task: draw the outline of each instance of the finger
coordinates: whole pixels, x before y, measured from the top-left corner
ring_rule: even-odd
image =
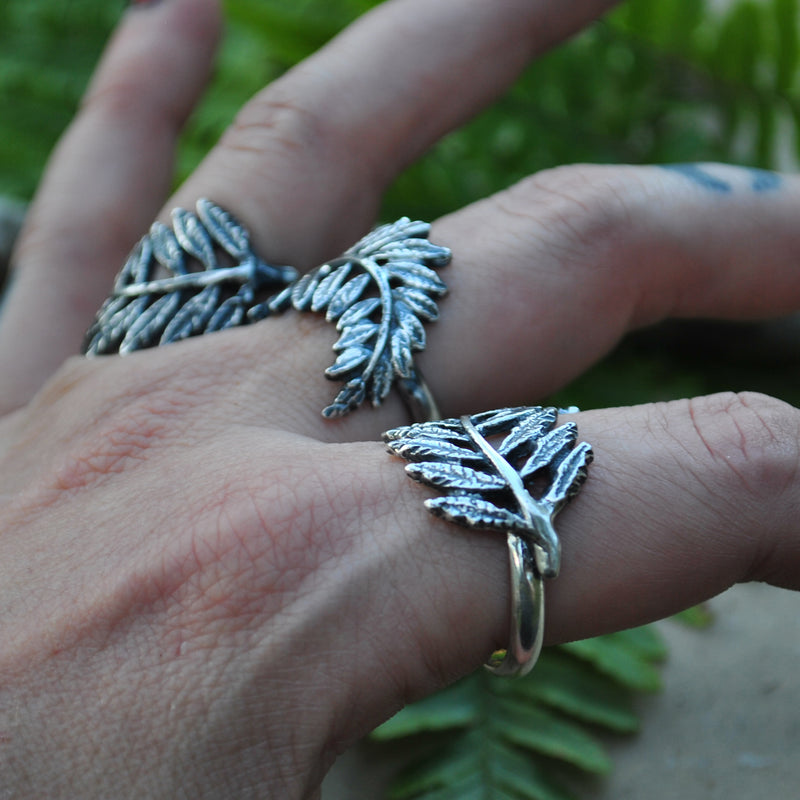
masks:
[[[549,634],[553,641],[569,640],[625,628],[664,617],[717,594],[737,582],[758,580],[797,590],[800,555],[796,534],[798,439],[800,415],[793,406],[763,395],[726,393],[688,400],[579,414],[580,433],[595,444],[595,461],[579,501],[566,510],[561,521],[564,571],[550,591]]]
[[[592,636],[659,619],[719,593],[736,582],[755,579],[799,589],[800,546],[796,538],[798,440],[800,416],[795,408],[765,396],[725,394],[666,404],[598,411],[575,416],[582,437],[593,443],[596,457],[582,491],[557,519],[564,554],[560,577],[545,582],[546,633],[551,643]],[[508,606],[497,602],[499,592],[507,604],[507,578],[502,544],[492,551],[485,535],[478,535],[441,521],[423,521],[417,508],[432,491],[408,483],[417,497],[392,482],[377,464],[371,466],[387,487],[382,497],[395,511],[379,523],[370,516],[368,537],[377,536],[375,570],[384,580],[359,574],[358,586],[368,593],[360,596],[354,636],[340,634],[337,641],[352,642],[351,664],[358,673],[352,685],[376,687],[375,705],[390,696],[385,685],[371,684],[391,653],[396,670],[389,676],[412,697],[471,669],[507,636]]]
[[[429,346],[418,360],[442,406],[450,412],[524,402],[552,393],[608,352],[629,331],[671,317],[750,319],[786,314],[800,307],[800,283],[796,280],[800,235],[794,221],[800,198],[800,182],[796,177],[730,166],[709,164],[668,167],[571,166],[536,175],[509,190],[436,222],[431,237],[454,248],[453,264],[442,274],[452,290],[441,306],[441,319],[430,329]]]
[[[322,50],[276,82],[245,107],[228,133],[174,199],[173,205],[192,207],[198,196],[207,196],[231,210],[247,224],[267,260],[309,266],[333,255],[364,232],[375,217],[382,192],[391,179],[445,133],[475,113],[508,86],[532,56],[555,43],[612,5],[611,0],[583,0],[565,5],[554,0],[439,0],[392,0],[365,16]]]
[[[436,222],[430,238],[453,249],[453,263],[440,271],[451,290],[440,302],[440,319],[427,326],[427,349],[415,357],[445,415],[532,402],[557,389],[611,349],[628,330],[670,316],[750,317],[788,312],[800,304],[800,285],[795,278],[800,242],[794,220],[800,196],[798,179],[731,167],[706,165],[703,172],[730,187],[725,192],[697,183],[688,167],[679,171],[655,167],[577,167],[541,174],[511,189]],[[342,385],[322,377],[335,358],[330,348],[339,334],[319,315],[294,313],[271,319],[218,342],[216,357],[202,346],[188,343],[184,355],[223,363],[238,409],[249,408],[256,419],[269,406],[288,428],[325,439],[368,439],[408,419],[395,393],[379,412],[364,407],[336,424],[319,416]],[[270,370],[253,369],[253,365],[268,357]]]
[[[783,313],[800,304],[800,286],[794,278],[800,247],[794,219],[800,188],[795,178],[719,165],[704,165],[700,174],[726,184],[726,192],[697,181],[697,168],[582,166],[539,174],[513,188],[434,223],[431,239],[454,249],[453,263],[441,271],[451,290],[440,302],[440,319],[427,326],[427,349],[414,357],[446,416],[506,405],[527,404],[549,394],[610,350],[629,329],[669,316],[749,317]],[[180,360],[168,347],[138,355],[149,364],[148,373],[138,375],[139,387],[178,384],[184,394],[203,397],[209,415],[248,417],[256,424],[271,423],[326,440],[374,440],[383,431],[409,419],[394,391],[379,410],[362,407],[342,420],[330,421],[319,416],[343,384],[324,379],[338,332],[318,314],[290,312],[247,328],[181,344]],[[214,403],[206,397],[209,358],[216,364],[215,398],[225,395],[230,402]]]
[[[77,117],[51,159],[16,252],[15,278],[0,321],[0,370],[4,376],[0,407],[7,408],[23,403],[53,369],[78,348],[87,325],[131,245],[144,232],[170,189],[174,146],[181,127],[206,82],[219,27],[217,0],[169,0],[131,10],[124,18],[99,67]]]

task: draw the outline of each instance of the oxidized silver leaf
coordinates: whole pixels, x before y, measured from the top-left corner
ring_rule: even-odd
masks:
[[[172,212],[172,228],[156,221],[134,249],[117,277],[111,297],[103,304],[86,336],[83,351],[88,355],[123,352],[174,342],[187,337],[255,321],[270,312],[269,304],[265,302],[254,305],[257,291],[284,287],[297,276],[294,268],[265,264],[249,248],[249,233],[228,212],[207,200],[202,199],[197,202],[197,214],[178,208]]]
[[[593,458],[592,450],[587,443],[581,443],[567,455],[565,459],[559,464],[549,489],[541,501],[552,504],[555,508],[559,508],[577,494],[581,486],[588,476],[588,466]]]
[[[336,326],[338,330],[345,330],[351,326],[370,316],[381,304],[380,298],[376,297],[371,297],[359,301],[353,304],[340,318]]]
[[[334,378],[345,375],[358,367],[366,361],[370,357],[372,352],[369,348],[362,346],[353,346],[341,352],[332,366],[325,371],[328,377]]]
[[[187,272],[185,264],[184,252],[171,228],[160,222],[156,222],[151,225],[149,236],[142,240],[141,245],[145,246],[149,242],[152,246],[152,255],[160,265],[174,275],[184,274]],[[149,269],[147,273],[135,278],[137,283],[149,280],[151,274]]]
[[[340,391],[337,395],[333,403],[324,409],[322,413],[326,418],[340,417],[347,413],[351,408],[361,404],[364,400],[366,396],[366,386],[364,381],[359,378],[354,378],[347,383]]]
[[[133,321],[121,343],[119,349],[120,354],[143,348],[143,343],[152,341],[158,342],[164,329],[180,305],[180,297],[176,294],[167,294],[157,299]]]
[[[396,320],[398,324],[406,334],[408,338],[410,348],[414,351],[420,351],[424,349],[426,341],[426,333],[423,325],[409,306],[398,299],[395,299],[394,307]]]
[[[341,351],[351,346],[358,344],[362,344],[367,341],[378,333],[380,326],[376,323],[366,320],[345,329],[341,334],[338,340],[333,346],[334,351]]]
[[[407,378],[411,376],[413,367],[413,358],[409,338],[404,329],[397,327],[391,338],[391,362],[397,376]]]
[[[468,527],[506,530],[525,539],[536,554],[537,570],[550,578],[559,572],[560,546],[553,524],[556,514],[576,494],[587,475],[587,467],[592,458],[591,447],[585,442],[575,446],[577,429],[573,421],[553,429],[559,413],[553,408],[530,407],[505,409],[434,423],[417,424],[387,431],[383,436],[391,451],[412,462],[406,466],[406,472],[412,477],[446,492],[444,496],[425,502],[430,511]],[[504,436],[505,454],[490,443],[487,438]],[[526,483],[536,473],[536,480]]]
[[[524,477],[529,477],[539,470],[543,469],[552,463],[559,463],[564,455],[574,446],[577,439],[577,425],[573,423],[566,423],[538,439],[530,456],[520,470],[520,474]]]
[[[196,204],[196,209],[199,219],[217,242],[233,257],[242,261],[250,256],[250,247],[249,236],[243,226],[235,220],[231,214],[205,198],[201,198]]]
[[[322,277],[317,271],[303,275],[292,286],[287,289],[290,293],[291,299],[291,303],[297,310],[307,310],[312,302],[314,294]]]
[[[175,341],[189,337],[199,330],[204,330],[206,325],[213,315],[219,298],[219,286],[209,286],[190,299],[179,309],[168,323],[162,334],[162,339],[168,341]]]
[[[337,291],[328,304],[326,315],[326,321],[333,322],[349,307],[353,305],[363,294],[370,282],[370,276],[365,272],[354,277],[348,281]]]
[[[459,420],[455,419],[449,419],[426,423],[418,423],[389,430],[383,433],[384,441],[399,443],[421,437],[432,437],[439,438],[445,441],[461,443],[468,445],[473,442],[465,432]]]
[[[393,365],[390,359],[383,357],[378,362],[373,369],[370,396],[370,400],[373,406],[378,407],[388,394],[395,379],[395,374]]]
[[[419,317],[427,321],[434,321],[438,319],[439,314],[437,305],[435,301],[423,292],[417,289],[405,287],[399,287],[394,290],[395,296],[407,305]]]
[[[429,436],[421,435],[413,438],[387,442],[387,447],[398,455],[410,461],[421,461],[432,458],[448,463],[460,464],[466,461],[482,461],[482,455],[464,447],[452,443],[446,439]]]
[[[521,421],[528,419],[541,419],[545,427],[550,428],[557,418],[557,410],[553,408],[546,408],[535,406],[528,408],[516,408],[504,409],[498,412],[492,412],[475,415],[475,424],[481,434],[485,436],[489,436],[510,430]]]
[[[205,228],[197,216],[183,209],[175,209],[172,214],[174,233],[182,249],[194,257],[204,265],[205,269],[212,269],[216,267],[216,260],[213,243]]]
[[[247,312],[247,304],[240,293],[223,301],[216,309],[208,322],[206,329],[209,332],[223,330],[232,327],[236,327],[245,323],[245,319]]]
[[[528,456],[532,447],[538,442],[540,437],[551,427],[555,420],[554,415],[537,412],[519,420],[498,447],[498,451],[505,457],[514,456],[521,457]]]
[[[337,267],[332,273],[321,280],[314,292],[310,308],[311,311],[318,312],[326,308],[333,297],[336,294],[351,270],[352,266],[349,262]]]
[[[438,462],[416,462],[409,464],[406,468],[406,472],[414,479],[436,487],[454,489],[460,491],[482,491],[502,489],[507,486],[501,475],[485,472],[458,464]]]
[[[425,507],[433,514],[470,528],[477,529],[499,530],[505,532],[512,530],[524,529],[525,525],[524,519],[508,510],[497,506],[487,501],[468,496],[447,496],[425,500]]]
[[[426,336],[422,321],[435,319],[438,314],[435,298],[445,294],[447,288],[430,266],[442,266],[449,261],[450,251],[426,241],[430,225],[404,218],[373,230],[338,259],[322,266],[300,279],[290,292],[284,291],[272,300],[271,308],[282,308],[288,300],[298,310],[325,311],[327,320],[335,323],[341,335],[333,349],[339,353],[332,367],[326,370],[326,377],[349,382],[325,411],[326,416],[345,414],[369,396],[375,406],[381,403],[394,385],[398,387],[411,407],[424,405],[427,399],[414,364],[413,353],[424,348]],[[363,348],[370,348],[369,356],[364,354]]]

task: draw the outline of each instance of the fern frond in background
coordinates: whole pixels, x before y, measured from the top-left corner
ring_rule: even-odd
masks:
[[[436,695],[406,708],[372,734],[375,741],[394,746],[402,740],[426,737],[425,756],[413,761],[396,777],[389,796],[394,800],[465,800],[472,797],[511,800],[568,800],[573,796],[558,778],[560,772],[571,771],[603,776],[612,766],[592,729],[631,734],[640,726],[631,701],[636,693],[656,691],[661,683],[656,665],[666,654],[662,641],[649,627],[544,650],[534,671],[522,679],[506,681],[480,671]]]

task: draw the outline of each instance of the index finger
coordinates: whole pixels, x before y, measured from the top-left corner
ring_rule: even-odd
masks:
[[[171,202],[190,209],[199,196],[209,197],[235,213],[250,229],[267,260],[310,267],[339,251],[364,233],[376,216],[383,191],[395,176],[450,130],[464,122],[504,91],[530,60],[615,4],[612,0],[581,0],[567,4],[550,0],[390,0],[368,13],[317,53],[264,90],[246,106],[221,141]]]

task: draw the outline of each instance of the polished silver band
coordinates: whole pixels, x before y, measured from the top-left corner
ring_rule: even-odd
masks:
[[[543,578],[556,578],[560,568],[560,543],[554,528],[555,515],[579,492],[592,458],[592,449],[586,442],[577,443],[577,427],[573,421],[556,426],[559,409],[535,406],[494,410],[475,415],[407,426],[387,431],[383,436],[390,451],[410,462],[405,469],[409,476],[438,490],[441,495],[424,501],[429,512],[467,528],[504,532],[508,544],[511,581],[511,634],[508,648],[493,655],[486,664],[489,669],[501,675],[523,675],[535,665],[543,638],[544,593]]]
[[[522,677],[535,666],[542,648],[544,629],[544,583],[535,566],[535,561],[525,540],[510,531],[507,535],[510,581],[510,626],[507,649],[494,652],[485,665],[486,669],[499,676],[512,677]]]

